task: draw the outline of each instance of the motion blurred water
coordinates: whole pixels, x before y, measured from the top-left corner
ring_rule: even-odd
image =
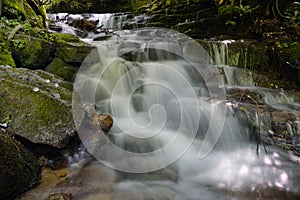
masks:
[[[225,87],[242,88],[259,91],[265,104],[281,109],[288,104],[296,113],[300,103],[282,91],[282,99],[276,90],[254,87],[250,72],[243,73],[247,81],[240,83],[232,71],[237,69],[225,65],[225,76],[219,73],[221,63],[214,65],[208,53],[200,46],[195,45],[191,39],[176,32],[162,29],[147,28],[144,29],[121,31],[107,41],[97,42],[90,40],[88,41],[97,47],[85,61],[78,73],[73,90],[79,94],[82,104],[95,104],[99,112],[109,113],[114,118],[114,125],[106,137],[107,143],[103,144],[102,136],[98,138],[98,133],[91,133],[94,137],[88,138],[86,132],[79,133],[88,151],[101,162],[93,161],[80,167],[72,168],[72,172],[68,179],[49,190],[41,190],[45,193],[66,192],[73,194],[74,199],[184,199],[192,200],[237,199],[300,199],[300,158],[292,153],[272,146],[267,146],[267,155],[261,145],[257,156],[255,142],[249,139],[253,133],[247,116],[240,110],[233,109],[232,104],[225,99]],[[137,154],[142,155],[144,160],[131,156]],[[145,173],[128,173],[133,171],[142,172],[141,169],[145,169]],[[108,145],[114,145],[113,152]],[[123,170],[130,166],[132,170]]]

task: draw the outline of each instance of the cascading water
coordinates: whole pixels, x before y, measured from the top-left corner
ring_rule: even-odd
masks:
[[[139,178],[122,180],[115,185],[116,199],[120,196],[126,199],[134,199],[138,196],[144,199],[232,199],[237,192],[239,199],[246,199],[250,196],[265,195],[260,194],[277,188],[294,193],[300,193],[298,182],[300,174],[297,163],[287,162],[289,155],[276,149],[268,148],[268,155],[261,151],[259,159],[255,152],[256,146],[248,142],[248,136],[253,133],[246,127],[247,121],[241,117],[241,113],[237,111],[232,111],[224,106],[225,100],[219,97],[226,94],[219,88],[224,88],[222,76],[218,74],[220,66],[211,65],[209,57],[200,46],[189,46],[186,40],[190,40],[172,31],[163,31],[159,29],[143,29],[135,31],[126,31],[120,34],[121,40],[105,42],[98,46],[91,59],[87,59],[78,73],[74,86],[76,92],[81,98],[80,104],[94,104],[102,112],[107,112],[114,117],[114,125],[109,134],[110,142],[129,153],[119,152],[115,149],[111,150],[101,136],[96,136],[91,140],[82,133],[81,137],[87,147],[93,155],[107,166],[123,171],[132,172],[145,172],[157,169],[168,168],[167,164],[173,163],[177,177],[177,181],[161,180],[162,173],[154,174],[151,180],[143,177]],[[137,154],[142,154],[143,159],[138,158]],[[162,150],[162,154],[155,153]],[[267,195],[261,199],[270,197]],[[277,197],[270,195],[273,199]]]
[[[297,199],[300,194],[300,159],[291,153],[269,146],[267,155],[261,146],[259,158],[256,154],[256,145],[249,141],[249,136],[253,134],[247,117],[242,110],[234,108],[225,98],[225,88],[242,86],[251,89],[253,83],[249,73],[245,75],[247,81],[242,82],[241,71],[236,72],[232,67],[212,64],[209,55],[201,46],[182,34],[164,29],[144,29],[119,32],[108,40],[100,43],[89,41],[97,47],[84,62],[77,75],[74,87],[73,113],[79,135],[88,151],[101,162],[93,161],[79,169],[77,165],[68,181],[62,183],[47,193],[67,192],[72,193],[74,199],[186,199],[190,200],[239,199]],[[114,124],[107,137],[99,127],[90,126],[89,119],[85,119],[84,110],[91,105],[96,105],[97,111],[110,113],[114,120]],[[265,98],[265,102],[270,104],[283,103],[274,98]],[[225,67],[234,73],[225,72],[225,80],[222,71]],[[288,103],[297,105],[291,97],[287,97]],[[269,93],[261,92],[261,95],[274,96],[270,89]],[[68,157],[73,163],[78,156]]]

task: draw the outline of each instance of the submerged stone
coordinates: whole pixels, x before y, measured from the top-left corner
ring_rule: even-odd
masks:
[[[5,118],[9,118],[8,128],[7,129],[10,133],[18,135],[34,143],[45,144],[60,148],[65,147],[68,143],[69,139],[74,135],[75,131],[71,110],[72,90],[72,85],[60,79],[54,77],[53,75],[43,71],[33,71],[21,68],[8,68],[0,65],[0,97],[1,95],[0,102],[0,121],[3,121]],[[60,98],[56,98],[58,94]]]

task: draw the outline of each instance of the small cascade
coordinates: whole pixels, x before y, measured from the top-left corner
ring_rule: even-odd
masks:
[[[47,14],[47,16],[50,20],[49,28],[55,31],[63,33],[67,33],[75,35],[81,38],[87,38],[92,39],[99,38],[103,38],[105,39],[108,34],[113,34],[115,31],[125,29],[123,28],[130,29],[144,27],[147,20],[147,17],[144,15],[134,16],[129,13],[117,13],[95,14],[80,14],[58,13],[52,14]]]
[[[223,76],[223,80],[226,85],[231,86],[255,86],[255,83],[252,76],[252,72],[250,70],[243,68],[233,67],[226,65],[217,65],[220,72]]]
[[[229,57],[228,48],[228,44],[235,42],[234,40],[225,40],[221,41],[210,41],[208,42],[209,48],[209,52],[212,59],[216,65],[227,65],[236,66],[238,59],[238,55],[235,59],[230,56]]]

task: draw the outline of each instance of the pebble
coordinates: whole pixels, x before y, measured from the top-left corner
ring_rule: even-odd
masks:
[[[34,92],[38,92],[39,90],[39,88],[38,87],[34,87],[33,90]]]

